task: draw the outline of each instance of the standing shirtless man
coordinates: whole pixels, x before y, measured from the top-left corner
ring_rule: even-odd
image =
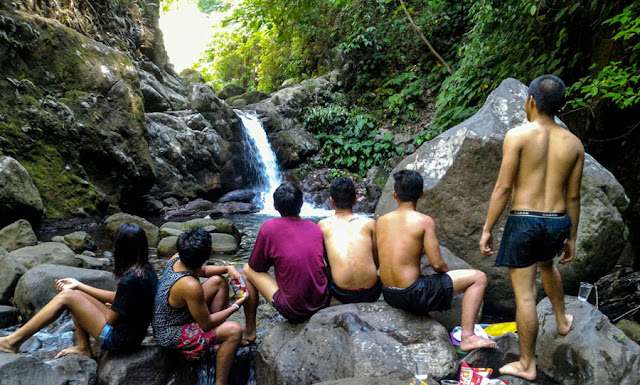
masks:
[[[492,194],[488,213],[479,245],[482,253],[488,256],[494,255],[491,231],[510,199],[513,210],[507,221],[495,266],[508,266],[517,305],[516,317],[521,355],[520,360],[503,366],[499,373],[517,376],[532,381],[537,377],[535,351],[538,326],[536,307],[536,270],[540,269],[544,288],[553,306],[560,336],[568,334],[574,318],[565,312],[564,295],[561,276],[552,258],[557,254],[565,254],[559,263],[568,263],[574,256],[580,208],[580,188],[584,159],[584,151],[581,141],[570,132],[555,123],[554,116],[564,103],[565,85],[560,78],[549,74],[534,79],[529,88],[525,108],[529,123],[507,132],[503,144],[503,159],[497,182]]]
[[[434,219],[416,211],[417,202],[423,195],[423,179],[416,171],[402,170],[393,174],[395,182],[393,195],[399,205],[397,209],[379,218],[376,226],[380,268],[380,277],[383,284],[382,291],[386,302],[391,306],[414,313],[427,315],[429,312],[450,309],[453,294],[464,293],[461,321],[462,333],[460,347],[464,352],[480,348],[498,348],[494,341],[474,335],[474,326],[483,298],[487,283],[486,275],[482,271],[471,269],[465,269],[450,271],[447,264],[441,256]],[[420,259],[425,251],[435,274],[424,276],[420,274]]]
[[[330,294],[342,303],[373,302],[377,301],[381,294],[382,285],[378,276],[378,259],[375,234],[375,220],[352,213],[356,198],[355,185],[351,179],[343,177],[332,181],[330,188],[330,201],[335,211],[335,215],[322,220],[318,224],[322,230],[331,276],[329,287]]]

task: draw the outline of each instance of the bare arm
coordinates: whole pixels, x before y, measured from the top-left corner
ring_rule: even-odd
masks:
[[[115,292],[101,289],[90,286],[83,283],[73,278],[66,278],[62,279],[55,280],[55,285],[57,290],[78,290],[83,292],[97,299],[103,303],[113,303],[115,296]]]
[[[370,226],[372,245],[372,252],[374,261],[376,268],[379,268],[379,260],[377,247],[376,228],[376,224],[375,220],[371,220],[369,226]]]
[[[491,233],[494,226],[510,200],[514,182],[519,166],[520,150],[520,146],[511,133],[507,131],[503,144],[503,158],[498,178],[491,197],[489,208],[486,220],[484,225],[480,242],[480,250],[482,254],[489,256],[493,255],[493,238]]]
[[[228,274],[231,279],[240,277],[241,275],[235,267],[231,266],[206,266],[200,270],[199,276],[204,277],[210,277],[216,275],[221,275]]]
[[[426,220],[426,224],[424,234],[424,238],[423,242],[425,251],[432,267],[435,272],[440,273],[445,273],[449,271],[448,265],[441,256],[439,244],[436,235],[436,225],[432,218],[428,217]]]
[[[580,207],[580,189],[584,163],[584,150],[581,146],[578,157],[569,177],[565,193],[565,198],[566,210],[572,224],[572,226],[570,234],[561,253],[565,253],[563,257],[559,262],[564,263],[571,261],[575,254],[575,245],[577,237],[577,232],[579,223]]]
[[[239,309],[235,305],[211,314],[205,302],[203,289],[199,282],[191,279],[187,280],[183,279],[175,284],[172,290],[177,290],[174,294],[178,297],[182,297],[186,303],[190,313],[194,319],[203,331],[208,331],[216,327],[222,323],[232,314]],[[242,305],[246,299],[246,295],[234,303],[239,307]]]

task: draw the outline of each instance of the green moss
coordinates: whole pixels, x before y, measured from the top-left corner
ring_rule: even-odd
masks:
[[[31,175],[37,188],[40,192],[46,211],[46,217],[52,219],[62,219],[76,213],[81,209],[90,214],[95,214],[99,212],[99,207],[104,201],[104,195],[98,191],[95,187],[75,174],[71,170],[67,170],[65,162],[55,148],[41,144],[23,159],[18,159]]]

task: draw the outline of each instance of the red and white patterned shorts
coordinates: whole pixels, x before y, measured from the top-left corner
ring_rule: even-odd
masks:
[[[216,329],[214,328],[207,332],[204,332],[197,323],[183,325],[181,336],[181,342],[176,347],[187,360],[194,361],[202,359],[205,355],[211,351],[216,343]]]

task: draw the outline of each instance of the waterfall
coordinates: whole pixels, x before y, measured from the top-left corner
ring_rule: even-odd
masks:
[[[275,155],[268,140],[268,138],[261,121],[255,114],[250,112],[236,109],[234,111],[241,120],[244,130],[246,138],[245,143],[245,157],[247,161],[247,171],[249,179],[252,183],[252,187],[259,191],[257,204],[261,207],[260,214],[279,216],[279,213],[275,210],[273,202],[273,194],[282,181]],[[333,214],[332,210],[319,209],[314,207],[310,203],[304,202],[300,215],[305,217],[312,216],[316,216],[325,217]]]

